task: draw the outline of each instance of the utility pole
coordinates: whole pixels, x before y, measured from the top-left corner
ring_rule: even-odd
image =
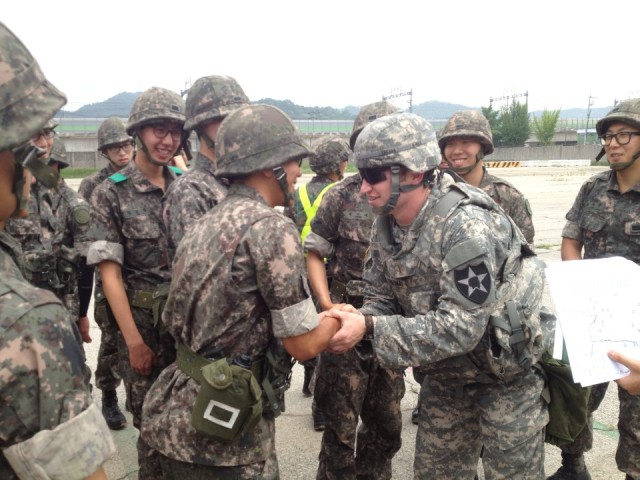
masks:
[[[383,96],[381,100],[388,100],[394,98],[402,97],[405,96],[409,96],[409,112],[412,113],[412,88],[410,91],[401,93],[393,94],[387,96]]]
[[[587,118],[585,130],[585,134],[584,138],[583,145],[586,145],[586,141],[588,133],[589,122],[591,114],[591,108],[593,104],[593,100],[596,98],[590,95],[589,98],[588,103]]]

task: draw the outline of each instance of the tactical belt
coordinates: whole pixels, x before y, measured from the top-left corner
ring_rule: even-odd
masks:
[[[160,321],[166,300],[168,296],[170,284],[168,283],[159,284],[155,290],[128,290],[126,291],[130,306],[150,310],[153,312],[154,326],[161,325]]]
[[[176,345],[177,347],[177,358],[176,363],[179,369],[198,383],[201,384],[205,381],[200,370],[217,359],[211,360],[195,353],[183,344],[178,342]],[[252,362],[250,370],[259,383],[262,383],[262,374],[264,363],[264,358]]]

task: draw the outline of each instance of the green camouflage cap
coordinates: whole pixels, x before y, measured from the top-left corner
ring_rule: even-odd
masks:
[[[394,105],[387,101],[378,101],[361,107],[355,119],[349,143],[351,149],[354,149],[357,137],[366,125],[376,119],[390,114],[397,113],[399,111]]]
[[[350,159],[353,154],[347,142],[338,136],[333,135],[324,138],[318,143],[309,159],[310,168],[317,174],[330,174],[338,171],[341,163]]]
[[[640,97],[619,102],[607,115],[596,123],[596,130],[598,135],[604,135],[612,123],[619,122],[632,126],[640,130]]]
[[[98,150],[102,150],[111,145],[122,143],[133,140],[132,137],[127,134],[124,122],[118,117],[109,117],[102,122],[98,130]]]
[[[291,160],[300,160],[310,155],[303,138],[293,123],[287,115],[276,107],[260,104],[243,106],[229,114],[222,123],[218,132],[215,147],[218,174],[222,176],[237,176],[279,166]]]
[[[191,130],[205,122],[223,118],[234,110],[250,103],[242,88],[235,79],[229,76],[214,75],[200,78],[190,87],[186,100],[186,115],[185,130]]]
[[[439,146],[442,152],[449,140],[459,137],[464,137],[476,139],[482,146],[484,155],[490,155],[494,150],[491,128],[489,122],[481,112],[473,110],[463,111],[454,113],[448,120],[442,130],[438,139]]]
[[[415,172],[425,172],[437,166],[440,162],[440,153],[433,128],[423,117],[410,113],[399,113],[382,117],[365,126],[356,142],[354,154],[357,168],[382,168],[394,165],[401,165]]]
[[[127,126],[127,133],[133,136],[133,131],[137,128],[150,123],[165,121],[170,121],[184,124],[185,120],[185,103],[181,97],[176,93],[170,90],[158,87],[151,87],[137,97],[131,109]]]
[[[47,81],[37,62],[22,42],[0,21],[0,124],[1,132],[0,139],[0,151],[12,149],[24,143],[45,127],[45,123],[52,118],[55,113],[66,104],[67,99],[64,94]]]
[[[51,153],[48,159],[48,163],[56,162],[60,165],[60,169],[69,167],[69,165],[66,148],[63,141],[59,136],[54,137]]]

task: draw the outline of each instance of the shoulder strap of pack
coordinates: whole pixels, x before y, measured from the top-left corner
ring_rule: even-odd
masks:
[[[452,189],[439,199],[434,209],[435,214],[441,217],[445,216],[451,209],[454,206],[459,203],[462,199],[466,197],[463,193],[458,190]]]

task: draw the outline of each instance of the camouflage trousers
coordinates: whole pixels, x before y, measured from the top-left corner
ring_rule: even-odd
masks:
[[[274,449],[271,456],[266,461],[248,465],[234,466],[225,467],[194,464],[175,460],[163,455],[160,456],[160,463],[162,468],[162,472],[165,480],[207,480],[211,479],[224,480],[252,480],[256,479],[265,480],[279,480],[278,460]]]
[[[367,341],[365,349],[356,348],[342,355],[335,355],[328,352],[321,353],[316,371],[317,378],[314,397],[325,418],[325,425],[319,457],[317,479],[391,479],[391,465],[392,459],[401,446],[402,417],[400,403],[405,391],[403,372],[382,369],[371,350],[371,345]],[[358,429],[358,417],[362,422]]]
[[[128,405],[131,409],[134,426],[139,430],[141,425],[143,401],[149,389],[162,370],[176,359],[175,340],[168,334],[161,334],[154,325],[153,314],[151,310],[132,307],[132,312],[135,323],[145,343],[156,355],[156,363],[152,373],[148,376],[140,375],[133,370],[130,362],[128,349],[121,333],[117,333],[118,371],[124,382],[127,393]],[[147,480],[163,479],[160,463],[160,453],[150,448],[140,436],[137,443],[139,471],[139,478]]]
[[[520,479],[535,480],[544,479],[544,428],[549,418],[546,404],[541,395],[545,383],[538,373],[532,370],[524,376],[508,383],[478,384],[456,386],[447,381],[439,381],[426,376],[420,394],[421,409],[415,448],[414,473],[416,479],[474,479],[479,458],[484,445],[483,462],[485,479]]]
[[[121,384],[121,378],[117,371],[118,351],[117,333],[109,330],[101,328],[101,341],[99,349],[95,374],[95,379],[96,387],[103,391],[109,391],[114,390]]]
[[[628,474],[634,478],[640,478],[640,397],[631,395],[624,390],[618,387],[618,396],[620,404],[618,425],[619,439],[616,454],[616,463],[619,470]],[[583,453],[590,450],[593,445],[593,420],[592,415],[599,407],[605,396],[609,383],[605,383],[592,386],[588,407],[589,417],[586,425],[574,442],[561,448],[563,452],[573,454]]]

